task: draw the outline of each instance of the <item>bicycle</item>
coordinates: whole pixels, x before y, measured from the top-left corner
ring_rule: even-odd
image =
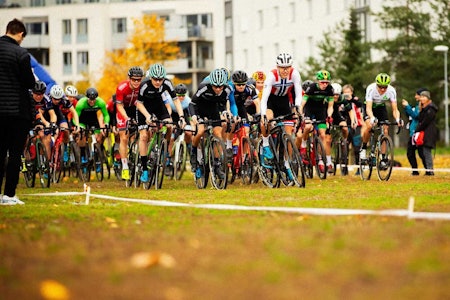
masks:
[[[317,176],[321,179],[326,179],[327,174],[326,165],[325,167],[326,159],[326,154],[324,145],[318,133],[317,125],[321,123],[325,123],[325,121],[319,121],[312,118],[311,122],[313,126],[313,130],[309,133],[308,138],[306,142],[306,152],[302,159],[304,166],[306,178],[313,179],[313,173],[315,167]],[[302,130],[304,130],[305,122],[304,120],[301,124]]]
[[[205,133],[201,138],[197,150],[197,165],[194,170],[194,181],[198,189],[202,189],[206,188],[210,176],[211,178],[211,186],[219,190],[226,189],[228,181],[228,167],[225,143],[219,138],[213,135],[213,129],[215,124],[226,122],[226,120],[211,120],[205,119],[199,120],[199,124],[204,124],[206,127]]]
[[[49,188],[51,181],[50,164],[47,158],[47,152],[44,145],[41,140],[39,133],[44,128],[37,128],[29,131],[27,142],[22,155],[22,160],[21,171],[24,175],[26,186],[30,188],[35,186],[36,175],[39,174],[39,181],[42,188]]]
[[[98,181],[103,181],[104,177],[104,169],[103,167],[105,163],[104,150],[101,144],[97,143],[95,135],[93,136],[96,130],[108,130],[108,128],[96,128],[92,127],[89,129],[81,129],[80,138],[82,138],[84,132],[86,139],[86,147],[84,147],[84,153],[80,152],[81,160],[80,169],[81,167],[81,179],[85,182],[89,182],[91,179],[91,172],[95,170],[95,175]]]
[[[75,173],[77,177],[80,177],[80,169],[81,163],[80,154],[80,150],[77,144],[73,138],[73,134],[69,134],[69,142],[64,144],[63,140],[65,131],[71,131],[67,128],[61,127],[57,135],[52,149],[51,160],[51,168],[52,180],[54,183],[58,183],[62,177],[70,176],[71,171]]]
[[[113,169],[115,175],[118,180],[121,180],[121,161],[120,156],[118,152],[118,145],[116,139],[115,132],[110,131],[106,137],[103,143],[104,154],[106,170],[107,170],[107,178],[110,179],[111,173],[111,169]]]
[[[185,140],[185,130],[177,127],[174,134],[174,142],[172,148],[172,152],[171,156],[173,159],[173,166],[174,168],[173,177],[176,180],[180,180],[186,168],[186,164],[188,153],[188,148],[187,144]]]
[[[375,168],[376,166],[378,179],[382,181],[388,181],[391,175],[394,163],[394,151],[393,142],[390,136],[384,134],[383,126],[388,126],[399,125],[395,122],[381,121],[376,120],[370,132],[370,138],[369,140],[370,150],[366,159],[360,159],[359,169],[360,167],[360,176],[362,180],[370,180],[374,166]],[[398,126],[396,134],[399,134],[401,130],[401,126]]]
[[[294,113],[280,116],[266,122],[266,129],[269,123],[273,123],[275,125],[270,128],[269,135],[269,145],[274,157],[273,159],[265,161],[267,160],[263,158],[263,145],[262,138],[258,143],[257,150],[261,157],[259,161],[259,171],[260,177],[264,184],[271,188],[279,188],[281,182],[286,186],[290,186],[294,185],[305,188],[305,172],[301,158],[292,136],[286,132],[283,121],[293,119]]]
[[[136,166],[136,161],[139,161],[139,168],[140,170],[140,160],[136,160],[136,156],[139,156],[139,132],[137,124],[134,122],[129,122],[126,129],[128,134],[129,134],[127,155],[129,171],[129,179],[125,181],[125,187],[130,187],[134,184],[136,188],[141,182],[134,180],[140,178],[135,176]]]
[[[342,132],[342,128],[348,126],[334,125],[334,124],[330,126],[330,133],[332,142],[331,143],[331,152],[333,165],[334,169],[333,171],[333,175],[336,175],[338,165],[342,176],[348,175],[348,146],[347,139],[343,137]]]
[[[243,183],[247,185],[252,183],[253,179],[254,166],[256,163],[256,156],[255,150],[251,141],[247,133],[246,132],[246,128],[249,128],[249,122],[245,119],[243,119],[238,122],[239,129],[235,133],[233,140],[233,156],[230,167],[231,173],[230,183],[233,183],[237,177],[240,177]]]

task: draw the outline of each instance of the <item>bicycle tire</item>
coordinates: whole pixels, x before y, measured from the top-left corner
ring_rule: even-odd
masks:
[[[258,170],[259,168],[259,158],[257,150],[258,140],[259,139],[255,140],[251,137],[248,139],[251,141],[251,145],[252,153],[251,152],[253,164],[252,169],[253,169],[252,172],[253,176],[252,177],[251,183],[255,184],[259,182],[259,178],[260,179]]]
[[[253,160],[253,154],[254,150],[250,141],[249,138],[245,137],[241,139],[241,142],[239,146],[241,148],[240,163],[241,163],[240,170],[240,174],[243,184],[248,185],[252,183],[254,169],[253,168],[254,161]]]
[[[44,188],[50,188],[51,176],[49,162],[47,158],[47,152],[44,145],[40,142],[39,142],[35,145],[36,147],[37,165],[39,175],[39,179],[41,187]]]
[[[209,147],[209,165],[211,177],[211,183],[213,187],[219,190],[226,189],[228,180],[228,170],[229,170],[226,153],[226,148],[225,143],[221,140],[215,137],[211,137]],[[218,153],[218,157],[214,156]]]
[[[104,177],[104,164],[103,151],[101,145],[95,142],[94,146],[93,165],[95,174],[98,181],[103,181]]]
[[[289,180],[293,182],[295,186],[300,187],[305,187],[306,183],[305,175],[305,171],[303,165],[302,160],[297,147],[291,135],[285,134],[283,138],[284,142],[284,156],[287,163],[292,173],[292,179],[288,178]]]
[[[59,183],[60,179],[61,179],[61,175],[63,172],[64,166],[64,162],[62,153],[64,153],[64,144],[62,143],[56,143],[58,144],[54,146],[52,153],[52,166],[51,171],[52,175],[52,179],[54,183]]]
[[[229,163],[229,168],[231,175],[229,181],[230,184],[232,184],[235,180],[241,174],[239,174],[242,161],[240,156],[236,154],[236,156],[234,153],[231,159],[231,163]]]
[[[135,161],[138,149],[138,144],[136,140],[134,140],[128,144],[128,150],[127,155],[129,171],[129,179],[125,180],[125,186],[130,188],[133,184],[135,179],[136,173],[136,163]]]
[[[317,176],[321,179],[326,179],[327,174],[326,161],[326,155],[325,148],[322,142],[319,137],[315,137],[314,139],[315,149],[315,154],[316,166],[315,164]],[[322,164],[320,164],[321,160],[323,163],[323,169],[322,171],[320,167]]]
[[[340,140],[333,140],[332,145],[332,149],[331,154],[332,152],[333,171],[333,175],[336,175],[338,166],[340,167],[341,153]],[[342,173],[342,170],[341,171]]]
[[[91,178],[91,174],[92,164],[89,159],[89,151],[87,146],[86,145],[84,152],[84,156],[80,149],[80,168],[81,180],[86,183],[86,182],[90,182]],[[82,162],[81,157],[83,157],[85,158],[86,162]]]
[[[69,145],[70,145],[71,153],[70,157],[71,165],[69,171],[69,177],[71,169],[75,174],[75,177],[80,178],[81,178],[81,166],[80,149],[76,142],[72,141],[71,141]]]
[[[370,151],[368,154],[368,157],[365,159],[360,159],[359,165],[360,177],[363,180],[370,180],[372,174],[373,166],[373,159],[374,157]]]
[[[168,156],[168,149],[167,140],[162,137],[161,136],[162,139],[157,156],[155,174],[155,189],[161,189],[165,175],[165,169],[167,164]]]
[[[183,139],[178,145],[176,148],[177,153],[175,154],[174,169],[174,176],[175,180],[181,180],[182,177],[186,168],[187,154],[187,145],[186,143]]]
[[[31,188],[35,186],[35,177],[36,173],[35,168],[35,158],[32,158],[32,156],[30,152],[30,148],[32,143],[33,142],[29,141],[26,147],[22,156],[23,162],[24,163],[25,163],[26,170],[23,170],[23,168],[22,168],[22,172],[24,176],[25,183],[28,188]]]
[[[384,181],[388,181],[392,173],[393,166],[394,160],[394,155],[393,144],[392,139],[388,136],[385,135],[381,137],[376,149],[376,163],[377,173],[379,180]],[[382,153],[383,151],[384,149],[384,153]]]
[[[347,176],[348,174],[348,144],[346,140],[342,138],[340,144],[340,171],[342,176]]]
[[[315,157],[315,155],[314,146],[311,140],[311,137],[308,137],[307,144],[306,148],[305,161],[303,164],[306,178],[312,179],[314,175]]]
[[[201,139],[197,149],[201,151],[202,153],[202,157],[201,161],[197,161],[197,166],[195,170],[193,170],[194,176],[194,180],[195,184],[198,189],[205,189],[208,183],[210,170],[209,171],[209,167],[207,163],[207,159],[205,159],[207,154],[205,150],[205,145],[204,140],[202,137]]]
[[[264,185],[268,186],[270,188],[278,188],[280,184],[280,177],[278,172],[273,165],[271,168],[269,167],[264,166],[261,159],[263,146],[262,143],[262,139],[258,140],[258,145],[257,152],[259,156],[259,164],[258,168],[259,176]],[[269,140],[273,143],[273,142],[272,139]]]

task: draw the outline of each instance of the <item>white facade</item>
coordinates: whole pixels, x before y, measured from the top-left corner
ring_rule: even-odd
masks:
[[[217,67],[225,66],[231,69],[242,69],[251,74],[255,70],[267,71],[273,67],[276,55],[281,52],[290,52],[294,57],[295,65],[300,68],[308,56],[313,56],[317,50],[316,43],[320,41],[324,32],[329,30],[342,20],[349,17],[349,8],[354,7],[378,12],[385,1],[379,0],[262,0],[257,1],[229,0],[190,0],[125,2],[83,3],[79,0],[72,1],[77,3],[56,5],[49,4],[59,0],[49,0],[46,7],[0,8],[0,28],[6,28],[6,24],[14,17],[26,21],[47,22],[49,31],[39,35],[28,34],[22,47],[39,47],[49,49],[48,63],[43,63],[51,75],[60,83],[82,80],[79,63],[83,53],[88,53],[87,72],[94,78],[98,78],[103,62],[105,51],[124,47],[126,43],[126,33],[113,33],[112,18],[126,18],[127,33],[133,32],[132,18],[138,18],[145,14],[155,13],[164,16],[170,16],[166,29],[166,34],[169,39],[176,38],[182,41],[190,41],[182,16],[193,14],[212,14],[211,28],[202,28],[203,39],[212,43],[213,56],[203,62],[200,69],[189,65],[189,58],[178,60],[167,66],[169,72],[177,73],[184,72],[205,72]],[[368,41],[383,37],[384,32],[375,27],[370,16],[367,13],[363,26]],[[87,19],[87,34],[84,40],[79,40],[77,21]],[[71,20],[71,35],[64,34],[63,20]],[[70,71],[64,60],[64,53],[71,53],[72,64]],[[6,1],[6,3],[23,3],[26,1]],[[199,53],[193,51],[194,60],[199,57]]]

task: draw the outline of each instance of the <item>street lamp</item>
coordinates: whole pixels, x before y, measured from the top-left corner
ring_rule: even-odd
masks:
[[[447,64],[447,55],[449,47],[445,45],[438,45],[434,47],[434,51],[439,52],[443,52],[444,54],[444,90],[445,88],[444,94],[445,116],[445,145],[449,147],[449,118],[448,111],[449,107],[448,98],[448,85]]]

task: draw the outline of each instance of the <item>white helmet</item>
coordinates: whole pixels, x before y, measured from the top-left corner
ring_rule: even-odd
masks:
[[[331,85],[334,91],[334,94],[341,94],[342,92],[342,86],[338,83],[332,83]]]
[[[51,88],[50,93],[51,98],[60,99],[64,96],[64,92],[62,88],[58,85],[53,85]]]
[[[66,96],[70,96],[74,97],[78,96],[78,92],[75,86],[71,85],[69,85],[65,88],[65,92]]]
[[[292,60],[292,56],[290,54],[286,53],[282,53],[278,55],[276,59],[276,63],[278,67],[288,67],[292,66],[293,62]]]

